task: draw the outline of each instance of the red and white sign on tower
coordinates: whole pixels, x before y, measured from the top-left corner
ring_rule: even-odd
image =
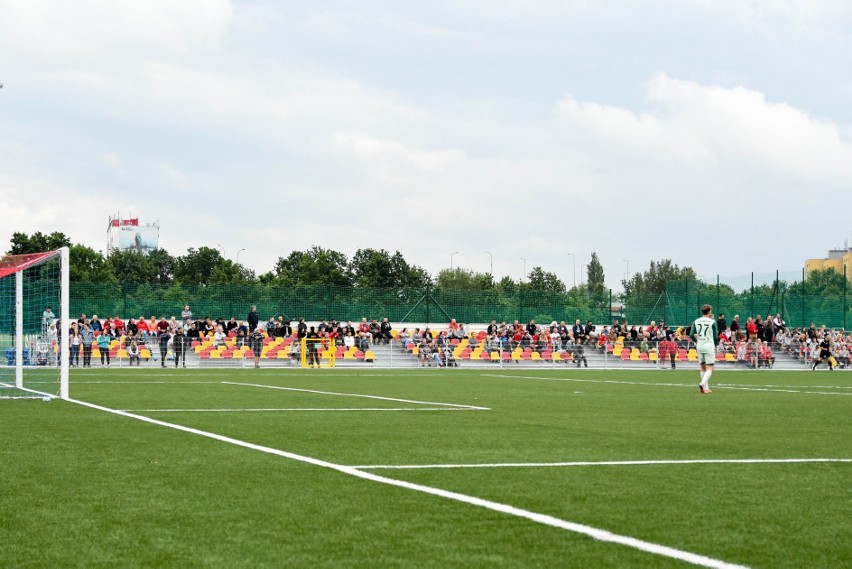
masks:
[[[108,241],[107,246],[107,254],[117,251],[133,250],[146,254],[152,250],[158,248],[159,234],[159,222],[140,224],[138,217],[122,217],[120,213],[110,217],[107,232]]]

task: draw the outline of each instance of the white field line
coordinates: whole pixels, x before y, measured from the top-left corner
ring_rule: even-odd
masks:
[[[554,467],[624,466],[667,465],[722,464],[779,464],[802,463],[852,463],[852,459],[820,458],[790,458],[788,459],[705,459],[683,460],[644,460],[622,461],[586,461],[539,463],[504,463],[482,464],[435,464],[413,465],[359,465],[350,467],[361,470],[388,469],[398,470],[413,469],[455,469],[478,468],[529,468]]]
[[[490,410],[490,408],[467,405],[456,404],[437,402],[432,402],[404,399],[370,395],[323,391],[259,384],[232,382],[224,381],[220,383],[230,385],[263,388],[299,392],[346,397],[362,398],[424,405],[448,407],[470,410]]]
[[[231,412],[237,413],[242,412],[357,412],[361,411],[378,412],[390,411],[395,412],[401,412],[410,411],[414,412],[429,411],[475,411],[480,409],[438,407],[421,407],[417,408],[250,408],[192,409],[132,409],[123,411],[134,413],[171,413],[222,412],[220,413]]]
[[[23,391],[44,397],[48,397],[52,399],[56,399],[59,397],[55,394],[52,394],[23,387],[17,387],[16,385],[3,382],[0,382],[0,387],[9,388],[9,389]],[[5,398],[14,399],[22,399],[26,397],[3,397]],[[57,382],[53,382],[54,384]]]
[[[676,387],[694,389],[697,384],[648,382],[626,381],[549,377],[495,374],[482,374],[483,377],[491,377],[505,379],[512,379],[560,381],[588,383],[651,386]],[[800,390],[767,388],[735,387],[724,384],[711,384],[711,389],[724,389],[754,391],[769,392],[795,393],[825,395],[844,396],[852,396],[852,393],[823,392],[819,391]]]
[[[652,554],[679,560],[699,566],[717,569],[740,569],[744,566],[734,564],[686,551],[613,533],[608,531],[507,505],[455,492],[380,476],[350,467],[333,463],[310,457],[247,442],[217,434],[101,406],[69,398],[71,403],[200,436],[250,449],[329,469],[361,479],[424,493],[526,519],[541,524],[562,529],[590,537],[599,541],[619,544]]]
[[[221,381],[157,381],[153,380],[147,381],[136,381],[132,380],[122,381],[117,381],[106,380],[102,381],[73,381],[70,385],[91,384],[122,384],[133,385],[156,384],[182,385],[191,384],[221,384]]]

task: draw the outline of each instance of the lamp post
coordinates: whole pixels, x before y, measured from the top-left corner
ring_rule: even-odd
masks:
[[[523,272],[522,276],[521,283],[523,283],[526,276],[526,258],[523,258],[522,256],[521,260],[523,261]]]
[[[239,256],[241,252],[247,250],[244,248],[240,248],[242,249],[239,249],[236,255],[236,264],[239,264]]]
[[[626,270],[625,277],[625,281],[629,281],[630,276],[629,267],[629,260],[627,259],[622,259],[622,261],[626,263]]]
[[[493,279],[493,257],[492,253],[488,251],[484,251],[484,253],[488,254],[490,258],[490,270],[489,274]]]
[[[566,253],[572,257],[572,268],[573,284],[573,288],[576,288],[576,258],[575,254],[571,253]]]
[[[450,255],[450,260],[451,260],[450,265],[450,269],[452,272],[453,268],[453,257],[455,254],[459,254],[459,252],[457,250],[456,252],[452,252]]]
[[[225,256],[225,251],[224,247],[220,244],[217,244],[216,247],[220,249],[221,249],[223,259]]]

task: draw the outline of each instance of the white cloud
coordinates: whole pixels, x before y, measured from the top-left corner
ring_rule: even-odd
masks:
[[[591,251],[599,252],[612,285],[622,276],[627,258],[633,271],[647,267],[647,260],[668,257],[707,274],[794,267],[825,248],[776,229],[792,221],[791,203],[803,218],[827,217],[820,226],[838,242],[849,228],[809,195],[844,204],[852,178],[850,125],[754,87],[667,72],[664,65],[632,80],[633,97],[612,96],[603,75],[631,76],[630,57],[609,61],[607,44],[586,54],[612,66],[602,71],[544,66],[541,46],[549,40],[528,31],[544,20],[589,27],[588,35],[602,38],[638,14],[627,5],[615,25],[599,3],[466,3],[443,6],[448,15],[412,12],[388,3],[370,3],[358,17],[349,6],[324,2],[321,14],[307,6],[234,8],[227,2],[148,3],[143,6],[88,1],[51,11],[46,2],[5,2],[0,11],[0,63],[8,63],[14,79],[0,96],[0,129],[10,135],[0,142],[0,243],[15,231],[63,229],[76,240],[101,249],[106,216],[119,210],[162,222],[161,243],[176,255],[190,246],[221,243],[260,273],[270,269],[278,256],[316,244],[351,254],[361,246],[400,250],[409,260],[434,272],[449,265],[449,252],[459,250],[456,263],[486,271],[492,250],[495,273],[520,277],[522,257],[571,281],[571,251],[579,270]],[[500,58],[471,60],[488,66],[501,87],[523,83],[528,68],[543,65],[537,78],[562,73],[568,77],[562,97],[547,92],[500,94],[420,69],[433,53],[437,70],[467,56],[463,48],[487,51],[498,42]],[[389,47],[387,36],[418,57],[410,66],[363,69]],[[761,224],[768,215],[777,220],[775,233],[749,243],[749,257],[728,253],[739,235],[765,235],[748,227]],[[435,84],[416,92],[399,86],[397,71],[426,77]],[[753,2],[744,25],[773,18],[770,7]],[[828,27],[833,8],[826,2],[813,20]],[[520,25],[506,39],[494,33],[516,16]],[[291,20],[279,43],[270,43],[280,22]],[[738,8],[697,3],[697,13]],[[507,44],[519,47],[517,62],[506,56]],[[47,34],[45,45],[29,38]],[[471,25],[486,9],[494,13]],[[710,237],[696,243],[694,232]]]

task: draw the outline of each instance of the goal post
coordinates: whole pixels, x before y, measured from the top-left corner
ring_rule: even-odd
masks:
[[[70,322],[69,298],[69,249],[65,247],[55,251],[18,255],[7,255],[0,258],[0,399],[13,399],[69,397],[68,383],[69,371],[69,339],[68,330]]]

